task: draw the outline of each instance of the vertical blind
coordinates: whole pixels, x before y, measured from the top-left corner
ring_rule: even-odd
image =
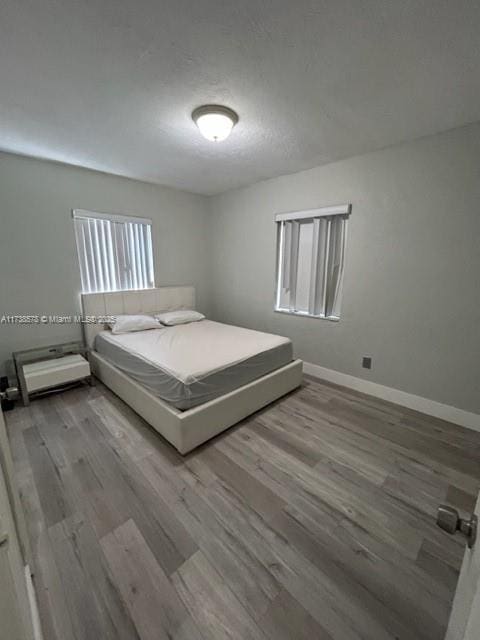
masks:
[[[73,214],[76,240],[80,268],[83,293],[105,292],[122,290],[154,288],[154,278],[151,221],[146,219],[104,214],[75,210]]]
[[[319,317],[336,318],[340,317],[344,266],[347,221],[350,210],[349,204],[340,206],[293,214],[281,214],[276,217],[278,228],[278,272],[276,310],[286,311]]]

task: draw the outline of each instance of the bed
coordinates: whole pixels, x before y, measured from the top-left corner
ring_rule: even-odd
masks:
[[[90,349],[90,360],[93,373],[147,421],[181,453],[185,454],[232,425],[300,385],[302,376],[302,362],[293,358],[291,341],[282,337],[206,320],[187,324],[116,335],[106,330],[104,325],[95,321],[98,317],[122,314],[149,313],[195,308],[195,287],[162,287],[146,290],[82,295],[83,312],[87,321],[84,325],[86,342]]]

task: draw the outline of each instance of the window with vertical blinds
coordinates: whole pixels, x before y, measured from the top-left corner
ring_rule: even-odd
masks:
[[[279,311],[335,320],[339,318],[342,295],[347,225],[347,221],[351,211],[351,204],[300,212],[280,214],[276,215],[277,231],[277,273],[276,310]]]
[[[151,220],[126,216],[103,214],[79,210],[74,210],[73,215],[82,286],[83,293],[107,292],[134,289],[154,288],[154,277]]]

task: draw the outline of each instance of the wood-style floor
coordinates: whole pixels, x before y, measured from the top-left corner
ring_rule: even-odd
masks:
[[[449,537],[435,526],[436,505],[444,501],[469,512],[480,485],[480,434],[326,383],[307,378],[303,387],[183,458],[104,386],[79,388],[40,400],[6,414],[33,553],[34,580],[46,640],[203,640],[355,640],[441,640],[444,634],[464,548],[461,538]]]

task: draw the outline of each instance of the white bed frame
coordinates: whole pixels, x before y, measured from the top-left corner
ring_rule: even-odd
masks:
[[[161,400],[94,351],[95,336],[104,329],[104,324],[88,323],[84,325],[86,345],[91,349],[90,360],[92,371],[99,379],[137,412],[183,455],[244,418],[299,386],[302,380],[302,361],[296,360],[260,378],[222,396],[186,411],[181,411]],[[195,288],[190,286],[181,286],[108,293],[82,294],[82,304],[84,316],[106,316],[124,314],[146,313],[195,308]]]

